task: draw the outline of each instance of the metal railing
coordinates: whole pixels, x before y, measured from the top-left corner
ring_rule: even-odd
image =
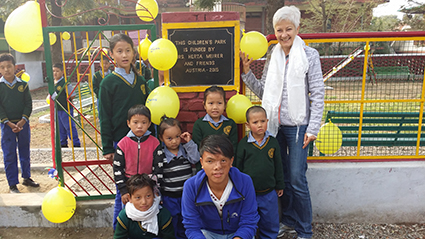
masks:
[[[328,112],[350,113],[358,117],[352,118],[345,118],[334,124],[342,129],[343,139],[342,147],[335,154],[325,155],[321,154],[317,148],[311,144],[309,160],[385,161],[416,160],[425,160],[425,138],[423,130],[423,120],[425,97],[425,83],[424,79],[425,57],[425,48],[415,43],[425,40],[425,32],[372,32],[370,33],[347,33],[299,34],[307,44],[319,51],[323,73],[334,70],[356,49],[363,49],[362,53],[353,58],[350,62],[326,81],[325,106],[322,123],[326,123]],[[265,58],[255,61],[251,68],[257,78],[261,78]],[[396,117],[401,114],[413,114],[418,116],[406,122]],[[254,103],[259,104],[260,100],[246,88],[246,93]],[[273,34],[268,37],[270,47],[277,43]],[[352,139],[353,134],[357,135],[355,144],[347,142]],[[376,118],[372,119],[366,118],[371,114]],[[387,142],[393,140],[393,145]],[[367,143],[371,140],[375,143]]]

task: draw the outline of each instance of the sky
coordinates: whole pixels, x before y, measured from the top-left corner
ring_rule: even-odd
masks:
[[[401,20],[404,13],[399,12],[396,10],[398,10],[402,7],[400,6],[408,5],[407,0],[391,0],[389,1],[391,2],[378,5],[378,7],[374,8],[373,13],[374,16],[377,17],[388,15],[398,15],[396,16]],[[416,1],[421,3],[425,3],[425,0],[416,0]]]

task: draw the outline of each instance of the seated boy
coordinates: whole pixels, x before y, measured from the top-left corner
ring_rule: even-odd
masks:
[[[224,135],[210,135],[201,141],[200,150],[202,170],[185,182],[183,191],[182,202],[182,209],[183,223],[186,230],[186,234],[189,239],[196,239],[205,238],[209,239],[216,238],[250,239],[254,237],[256,232],[259,217],[258,214],[254,188],[250,177],[232,166],[234,150],[231,141]]]
[[[254,184],[260,219],[258,224],[259,230],[258,234],[259,238],[277,238],[279,229],[278,199],[283,193],[284,185],[283,170],[280,153],[280,148],[278,142],[267,130],[267,125],[268,121],[266,111],[260,106],[253,106],[246,111],[247,126],[251,131],[248,136],[245,136],[238,144],[236,156],[235,165],[238,169],[247,174],[252,178]]]

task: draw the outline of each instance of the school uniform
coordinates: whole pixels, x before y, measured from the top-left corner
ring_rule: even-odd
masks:
[[[234,151],[235,153],[237,148],[238,140],[238,132],[236,123],[231,119],[221,115],[219,122],[214,122],[210,116],[207,113],[203,118],[199,118],[194,124],[192,134],[192,139],[199,147],[202,140],[206,137],[210,135],[226,135],[232,143]],[[196,166],[198,172],[201,168],[200,163],[197,163]]]
[[[57,103],[60,104],[56,106],[60,137],[61,146],[68,147],[68,138],[72,140],[74,147],[80,147],[81,145],[75,123],[73,120],[71,120],[69,115],[73,116],[73,107],[69,103],[67,99],[68,96],[74,88],[69,84],[67,86],[67,93],[65,89],[59,94],[59,92],[64,88],[66,81],[65,83],[64,77],[60,78],[55,84],[55,95],[51,97],[56,100],[57,97]],[[74,96],[75,92],[71,95]],[[70,135],[72,131],[72,136]]]
[[[185,231],[182,221],[181,206],[182,195],[184,182],[193,176],[192,164],[199,162],[200,157],[197,145],[192,140],[187,143],[179,145],[179,149],[177,155],[172,154],[162,143],[158,146],[153,155],[154,155],[152,173],[157,176],[162,196],[163,206],[169,210],[173,218],[173,224],[176,236],[177,239],[186,238]]]
[[[0,109],[1,145],[3,152],[3,157],[6,175],[10,187],[19,183],[18,174],[17,155],[16,148],[18,148],[22,175],[23,178],[31,178],[30,167],[30,131],[29,120],[32,110],[32,100],[29,89],[28,84],[16,77],[11,84],[2,77],[0,79]],[[23,130],[15,134],[7,124],[9,121],[15,124],[21,120],[25,118],[26,122],[23,126]]]
[[[256,196],[260,218],[258,225],[259,225],[259,238],[277,238],[279,229],[278,198],[275,190],[284,190],[284,182],[283,171],[280,153],[280,147],[276,138],[272,137],[267,130],[264,137],[261,142],[257,142],[252,135],[251,132],[239,142],[235,159],[234,164],[240,171],[247,174],[252,178],[254,186],[256,192]]]
[[[130,219],[126,214],[125,208],[119,213],[118,220],[118,224],[115,231],[114,235],[114,239],[151,239],[155,238],[168,239],[174,239],[174,231],[171,222],[172,219],[169,211],[165,208],[161,208],[157,216],[159,230],[158,235],[149,232],[144,228],[142,227],[141,222]]]

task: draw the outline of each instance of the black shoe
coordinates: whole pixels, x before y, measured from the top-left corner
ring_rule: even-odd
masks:
[[[80,145],[74,145],[74,148],[80,148],[82,146]]]
[[[68,147],[67,143],[66,145],[61,145],[61,148],[68,148]]]
[[[10,189],[10,193],[20,193],[20,192],[17,187],[16,185],[13,185],[9,187]]]
[[[39,184],[34,182],[31,178],[26,178],[24,179],[22,184],[25,186],[38,187],[39,187]]]

